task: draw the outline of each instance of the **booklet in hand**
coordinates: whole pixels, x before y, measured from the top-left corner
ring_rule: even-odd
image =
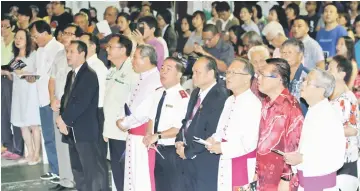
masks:
[[[194,135],[194,140],[193,141],[206,146],[210,146],[212,145],[208,142],[202,139],[195,136]]]
[[[125,116],[130,116],[132,114],[128,105],[127,105],[125,102],[124,107]]]
[[[2,71],[3,70],[6,70],[12,72],[15,70],[19,70],[27,66],[26,65],[22,60],[15,60],[15,58],[11,60],[7,65],[1,66]]]
[[[30,74],[24,74],[20,76],[20,79],[33,78],[35,78],[37,81],[40,77],[40,75]]]

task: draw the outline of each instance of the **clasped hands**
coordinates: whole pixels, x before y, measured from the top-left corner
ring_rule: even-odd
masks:
[[[61,116],[62,115],[59,115],[56,120],[56,123],[58,127],[60,132],[65,135],[68,135],[67,125],[66,125]]]

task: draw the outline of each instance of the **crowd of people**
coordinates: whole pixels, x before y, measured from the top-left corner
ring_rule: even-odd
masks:
[[[359,109],[360,93],[360,21],[359,2],[281,2],[269,1],[241,4],[239,15],[235,15],[228,1],[212,2],[211,17],[200,9],[177,20],[169,9],[154,11],[150,2],[142,2],[140,9],[106,7],[103,19],[109,26],[112,34],[104,34],[98,24],[96,7],[84,8],[73,14],[64,1],[51,1],[45,8],[48,15],[40,19],[38,6],[22,7],[13,6],[1,19],[1,103],[1,157],[30,165],[41,164],[42,155],[47,155],[50,171],[39,178],[55,183],[51,190],[107,191],[112,180],[117,191],[228,191],[232,190],[285,191],[357,191],[359,186],[358,164],[360,143]],[[109,181],[108,164],[111,168],[112,175]],[[42,139],[46,150],[42,151]]]

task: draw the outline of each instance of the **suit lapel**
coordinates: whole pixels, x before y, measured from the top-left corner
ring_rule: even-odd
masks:
[[[209,103],[213,98],[214,100],[214,96],[213,95],[217,90],[218,83],[214,86],[213,86],[205,97],[196,113],[195,114],[193,118],[193,120],[197,120],[196,119],[201,111],[202,110],[204,109],[203,106],[205,105],[205,110],[208,111],[212,110],[213,106],[213,104]],[[196,102],[195,100],[195,102],[194,107],[196,103]],[[198,99],[194,99],[196,100]]]

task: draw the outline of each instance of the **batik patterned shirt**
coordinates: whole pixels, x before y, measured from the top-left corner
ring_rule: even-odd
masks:
[[[278,185],[282,177],[287,179],[291,179],[292,170],[290,165],[287,165],[284,161],[283,157],[271,151],[273,149],[279,150],[285,152],[292,152],[297,151],[303,122],[304,118],[301,111],[300,106],[296,98],[289,93],[288,89],[284,89],[282,93],[272,102],[268,96],[263,101],[262,114],[260,124],[258,148],[257,149],[257,164],[258,186],[259,191],[278,191]],[[296,190],[296,182],[290,186],[292,186],[291,190]]]

